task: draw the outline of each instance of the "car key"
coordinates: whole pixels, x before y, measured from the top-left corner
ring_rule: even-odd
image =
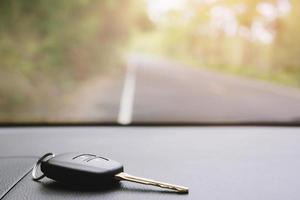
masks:
[[[106,186],[115,184],[121,181],[128,181],[148,185],[157,186],[159,187],[173,190],[179,193],[188,193],[188,188],[186,187],[180,186],[139,177],[130,175],[124,172],[123,165],[116,161],[110,159],[95,155],[91,154],[86,154],[70,153],[62,154],[55,156],[51,152],[41,157],[33,169],[32,174],[34,180],[38,180],[46,176],[47,177],[61,183],[76,185],[91,186]],[[38,177],[37,174],[37,168],[40,167],[40,169],[43,174]]]

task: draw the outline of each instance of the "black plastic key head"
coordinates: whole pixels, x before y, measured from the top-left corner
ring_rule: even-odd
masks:
[[[45,176],[58,182],[70,185],[72,185],[88,187],[92,186],[97,187],[104,187],[112,185],[118,183],[118,181],[115,177],[116,174],[123,172],[123,165],[113,160],[106,158],[90,154],[67,153],[65,154],[61,154],[41,163],[41,170]]]

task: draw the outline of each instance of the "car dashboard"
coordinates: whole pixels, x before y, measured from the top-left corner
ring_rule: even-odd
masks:
[[[143,199],[147,200],[154,199],[178,199],[182,200],[189,199],[241,199],[245,200],[262,199],[299,199],[300,195],[299,187],[300,183],[300,129],[296,127],[275,127],[267,126],[263,127],[245,126],[221,126],[217,127],[209,126],[197,126],[177,127],[167,126],[161,127],[157,126],[121,126],[117,127],[113,126],[77,127],[68,126],[66,127],[4,127],[0,129],[0,199],[8,200],[15,199],[37,199],[41,200],[54,199],[109,199],[113,200],[122,199]],[[38,182],[33,181],[31,177],[32,167],[39,157],[48,152],[52,152],[56,154],[68,152],[93,153],[111,158],[124,164],[125,171],[131,174],[172,183],[189,187],[189,194],[178,194],[174,192],[149,186],[127,182],[123,182],[117,187],[101,190],[77,189],[61,185],[51,180],[46,178]]]

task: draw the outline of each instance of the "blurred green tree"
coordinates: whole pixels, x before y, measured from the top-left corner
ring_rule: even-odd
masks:
[[[145,13],[139,9],[141,3],[136,0],[51,0],[0,0],[0,66],[1,70],[0,77],[0,118],[15,119],[22,116],[25,111],[30,111],[32,116],[47,116],[48,112],[53,112],[51,106],[60,103],[63,99],[63,94],[76,86],[79,82],[92,76],[122,65],[122,54],[126,48],[132,32],[136,29],[144,29],[148,26],[142,22],[147,21]]]

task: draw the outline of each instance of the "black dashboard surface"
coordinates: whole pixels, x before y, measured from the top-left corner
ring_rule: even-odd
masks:
[[[97,199],[109,199],[113,200],[122,199],[161,199],[165,200],[172,199],[203,199],[207,200],[214,199],[241,199],[245,200],[262,199],[300,199],[300,128],[294,127],[186,127],[53,127],[44,128],[31,127],[0,128],[0,196],[4,199]],[[44,178],[40,183],[32,181],[29,172],[37,157],[47,152],[59,153],[66,152],[78,152],[99,154],[121,162],[125,167],[125,171],[131,174],[190,187],[190,193],[186,195],[181,195],[158,188],[126,182],[122,182],[120,187],[101,191],[78,190],[64,187]]]

